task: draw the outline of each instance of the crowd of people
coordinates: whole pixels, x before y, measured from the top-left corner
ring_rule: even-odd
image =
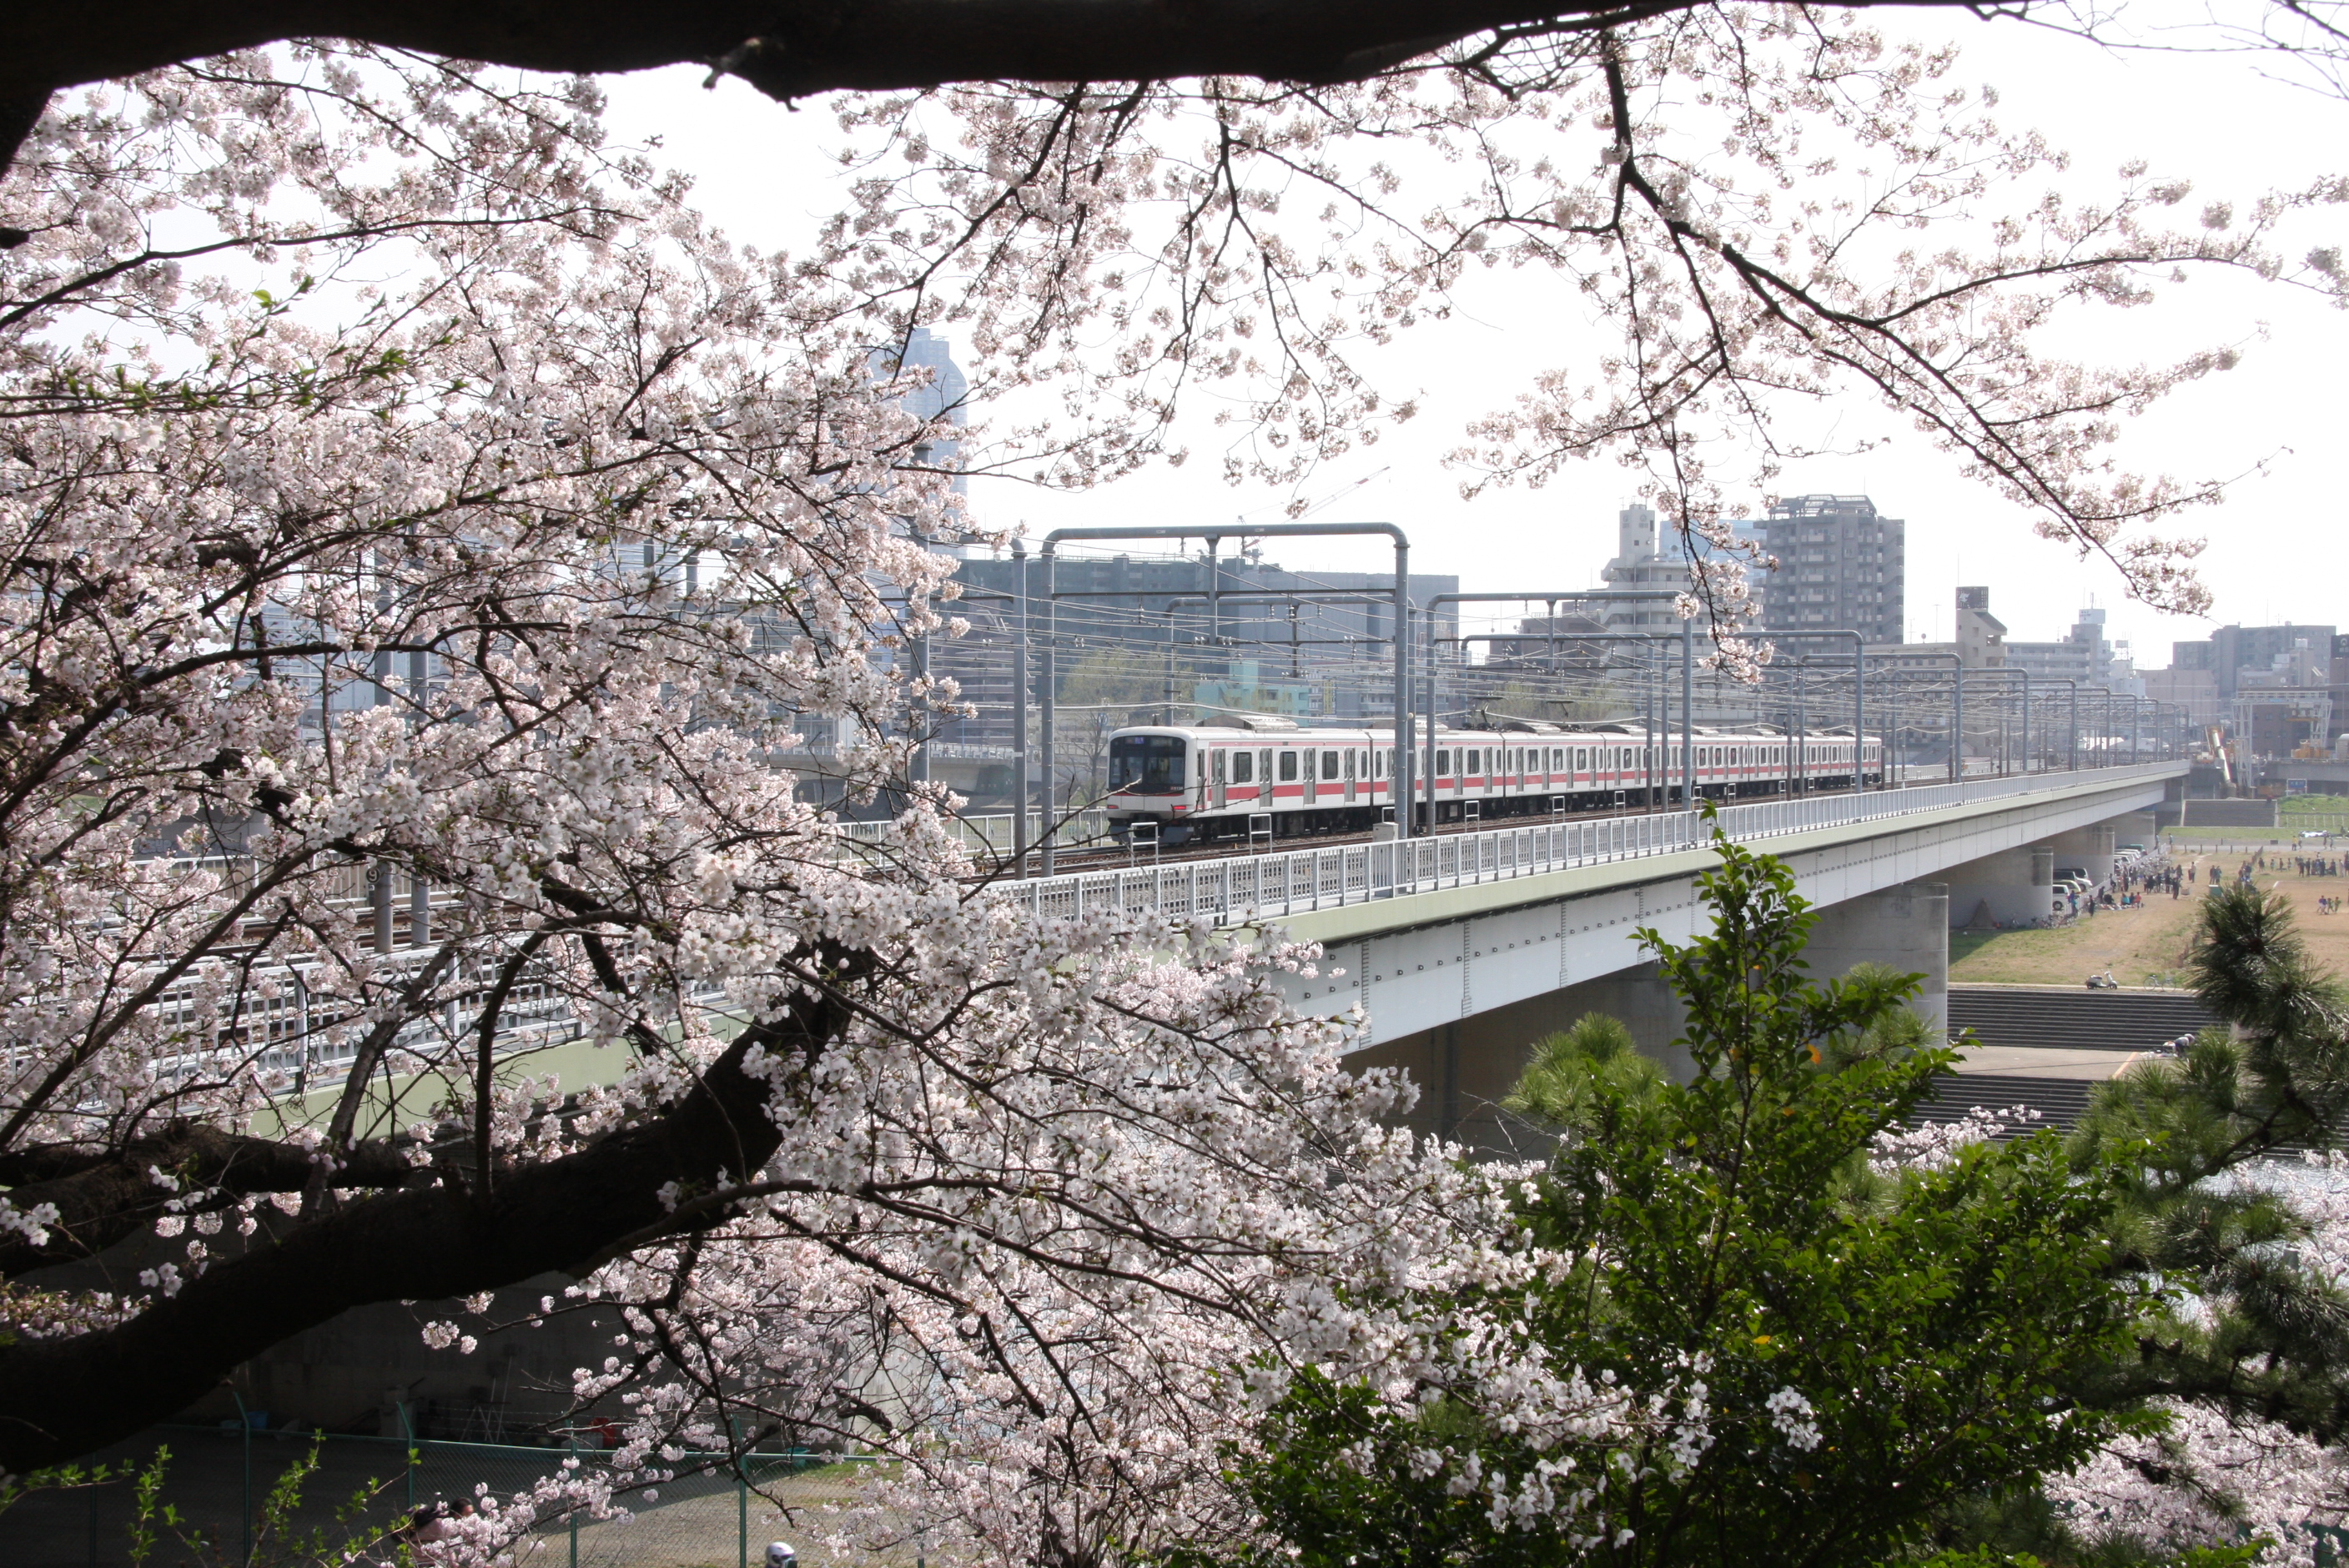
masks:
[[[2118,864],[2108,882],[2085,897],[2075,891],[2067,892],[2058,903],[2056,914],[2066,918],[2093,917],[2096,913],[2143,906],[2149,896],[2166,892],[2172,900],[2178,898],[2192,880],[2192,871],[2168,863],[2167,857],[2151,857]]]

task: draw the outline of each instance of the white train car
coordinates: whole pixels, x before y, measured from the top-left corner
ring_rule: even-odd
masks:
[[[1246,835],[1267,816],[1275,837],[1360,830],[1395,817],[1393,738],[1392,729],[1301,728],[1287,719],[1247,717],[1218,724],[1128,727],[1110,738],[1107,813],[1113,833],[1125,838],[1135,823],[1154,823],[1165,845]],[[1618,721],[1571,725],[1510,719],[1493,730],[1439,730],[1435,744],[1435,799],[1438,822],[1678,802],[1682,797],[1680,735],[1649,736],[1637,723]],[[1729,801],[1850,787],[1856,771],[1851,732],[1816,731],[1798,738],[1767,727],[1747,730],[1699,727],[1693,736],[1695,791],[1701,798]],[[1857,769],[1871,787],[1883,781],[1881,741],[1870,735]],[[1419,780],[1413,793],[1423,803],[1426,785]],[[1424,767],[1423,741],[1414,762]]]

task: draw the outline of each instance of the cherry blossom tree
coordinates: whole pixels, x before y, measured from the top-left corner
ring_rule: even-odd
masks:
[[[1229,416],[1234,477],[1288,480],[1408,416],[1360,366],[1359,347],[1439,320],[1471,268],[1545,268],[1623,335],[1595,379],[1553,375],[1477,428],[1463,459],[1495,483],[1603,451],[1638,461],[1689,529],[1719,527],[1713,441],[1775,435],[1776,400],[1866,391],[1921,425],[2158,603],[2195,603],[2182,546],[2147,531],[2206,490],[2106,470],[2116,420],[2224,358],[2112,372],[2049,356],[2037,334],[2076,306],[2139,304],[2175,267],[2207,264],[2336,288],[2331,253],[2287,266],[2276,237],[2332,185],[2192,211],[2181,187],[2136,170],[2090,205],[2042,198],[2054,154],[1946,84],[1950,61],[1806,9],[1625,13],[1560,29],[1479,15],[1415,34],[1371,7],[1336,71],[1236,59],[1226,76],[867,92],[835,102],[851,194],[792,254],[735,246],[693,211],[685,182],[605,137],[596,89],[410,52],[453,36],[258,48],[293,15],[85,67],[11,65],[40,96],[0,191],[0,1222],[12,1338],[0,1346],[0,1466],[17,1471],[87,1451],[181,1407],[252,1354],[360,1302],[470,1300],[555,1269],[626,1313],[627,1340],[577,1391],[630,1402],[629,1464],[657,1471],[665,1447],[792,1423],[893,1443],[980,1537],[1069,1560],[1231,1514],[1195,1460],[1135,1435],[1213,1430],[1295,1366],[1357,1373],[1474,1344],[1537,1426],[1699,1441],[1671,1389],[1602,1390],[1556,1367],[1519,1376],[1473,1325],[1430,1339],[1359,1305],[1492,1259],[1493,1206],[1439,1156],[1381,1130],[1401,1088],[1337,1071],[1348,1027],[1286,1012],[1266,977],[1313,954],[1143,918],[1034,923],[991,892],[946,827],[952,800],[904,781],[910,715],[955,702],[892,656],[908,636],[955,630],[941,538],[978,537],[885,349],[916,326],[951,326],[971,347],[971,465],[1076,486],[1184,458],[1176,413],[1206,390]],[[902,807],[877,842],[851,840],[784,767],[809,717],[857,734],[838,783]],[[169,1254],[101,1293],[41,1274],[143,1238]],[[578,1035],[609,1055],[595,1083],[548,1082],[532,1047]],[[1710,571],[1693,590],[1733,630],[1741,583]],[[663,56],[570,59],[481,48],[525,66],[624,67]],[[1853,198],[1825,166],[1857,150],[1874,172]],[[1961,218],[2004,199],[2013,213],[1971,244]]]
[[[851,843],[775,764],[802,715],[851,715],[872,743],[843,764],[852,789],[902,782],[905,692],[885,645],[938,624],[945,563],[916,538],[957,526],[946,478],[914,460],[926,433],[870,370],[873,316],[820,270],[730,250],[643,164],[602,149],[590,87],[507,89],[437,61],[309,49],[150,77],[45,120],[10,191],[39,232],[9,254],[5,891],[10,1047],[0,1106],[12,1278],[150,1233],[172,1251],[125,1294],[14,1293],[2,1460],[15,1471],[90,1448],[183,1404],[250,1354],[359,1301],[465,1298],[560,1267],[647,1313],[644,1353],[715,1399],[740,1368],[681,1354],[816,1251],[985,1317],[991,1298],[954,1283],[986,1264],[1169,1291],[1248,1325],[1260,1351],[1352,1273],[1409,1263],[1416,1152],[1377,1129],[1396,1088],[1332,1074],[1344,1028],[1287,1015],[1264,974],[1310,957],[1145,920],[1034,923],[978,885],[933,797],[918,794],[877,844]],[[600,1084],[548,1084],[527,1047],[575,1031],[612,1053]],[[712,1417],[692,1401],[645,1406],[644,1443]]]

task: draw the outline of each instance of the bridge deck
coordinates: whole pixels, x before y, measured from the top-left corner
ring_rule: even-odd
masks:
[[[1346,940],[1406,923],[1448,920],[1620,883],[1687,875],[1711,862],[1711,828],[1696,811],[1498,827],[1474,833],[1257,854],[1082,872],[1004,884],[999,891],[1040,916],[1069,918],[1106,911],[1211,919],[1226,926],[1278,920],[1298,935],[1323,941]],[[2051,804],[2183,775],[2184,763],[2165,762],[1755,803],[1721,809],[1718,823],[1733,839],[1793,852],[1889,831],[1908,831],[2024,805]]]

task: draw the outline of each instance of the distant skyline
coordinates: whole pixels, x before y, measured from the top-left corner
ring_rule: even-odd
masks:
[[[1908,637],[1948,637],[1959,583],[1988,584],[1993,611],[2019,641],[2056,640],[2091,603],[2108,611],[2108,633],[2147,669],[2167,666],[2172,642],[2206,637],[2216,625],[2349,622],[2341,459],[2349,318],[2308,294],[2238,279],[2206,278],[2163,289],[2151,307],[2070,330],[2054,347],[2084,358],[2168,359],[2195,346],[2241,346],[2242,365],[2176,394],[2125,431],[2116,462],[2186,480],[2240,475],[2223,505],[2181,515],[2168,531],[2209,541],[2199,564],[2216,599],[2209,619],[2167,616],[2124,599],[2116,573],[2033,534],[2030,515],[1959,474],[1957,463],[1857,397],[1820,413],[1820,435],[1886,438],[1875,452],[1787,463],[1774,484],[1776,494],[1860,493],[1907,523]],[[1394,521],[1412,533],[1415,568],[1459,575],[1470,589],[1593,587],[1615,547],[1618,511],[1636,497],[1634,477],[1605,457],[1573,468],[1542,490],[1499,489],[1468,503],[1441,460],[1474,417],[1508,400],[1541,369],[1586,362],[1602,348],[1560,291],[1507,273],[1473,278],[1450,321],[1420,327],[1365,361],[1393,396],[1420,397],[1419,418],[1322,469],[1302,490],[1321,520]],[[2195,204],[2302,185],[2332,171],[2349,139],[2349,106],[2270,80],[2236,60],[2108,53],[2041,31],[1938,12],[1876,15],[1885,31],[1960,45],[1956,82],[1995,84],[2002,125],[2034,128],[2074,154],[2073,171],[2054,183],[2075,201],[2111,189],[2116,167],[2135,158],[2195,182]],[[740,240],[772,246],[834,202],[837,189],[817,152],[840,139],[821,107],[792,115],[730,77],[705,94],[697,72],[683,68],[610,80],[613,126],[624,137],[662,136],[661,159],[695,175],[703,206]],[[1218,437],[1197,408],[1184,432],[1195,456],[1090,492],[1064,495],[982,476],[969,484],[973,510],[987,526],[1040,532],[1092,522],[1280,521],[1288,493],[1222,483]],[[1292,569],[1378,570],[1374,545],[1281,542],[1267,553]],[[2286,241],[2294,252],[2349,239],[2349,216],[2336,207]],[[966,348],[950,324],[942,332],[959,356]]]

